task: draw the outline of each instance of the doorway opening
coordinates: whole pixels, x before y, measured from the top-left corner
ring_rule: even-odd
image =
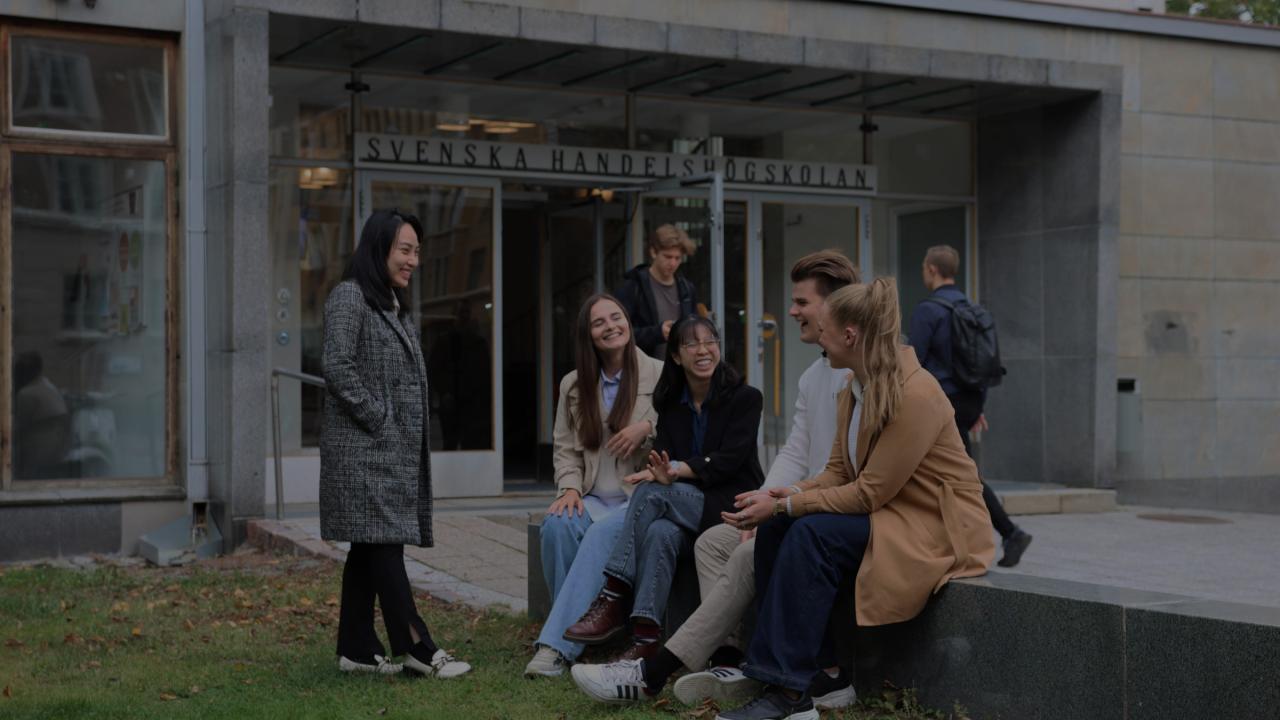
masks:
[[[503,295],[507,306],[503,328],[505,353],[503,422],[505,431],[504,482],[509,490],[535,484],[553,482],[551,435],[560,379],[574,368],[574,328],[579,307],[588,297],[599,291],[616,292],[629,265],[629,229],[636,205],[631,197],[587,187],[515,182],[503,186]]]

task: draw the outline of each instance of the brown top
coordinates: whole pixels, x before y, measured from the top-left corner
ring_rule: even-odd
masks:
[[[896,417],[874,438],[864,418],[857,436],[857,476],[850,477],[849,427],[854,401],[848,386],[839,396],[837,411],[838,429],[826,469],[816,477],[798,484],[802,492],[792,497],[792,515],[823,512],[870,515],[871,535],[855,583],[855,604],[858,625],[871,626],[905,621],[919,614],[930,596],[952,578],[984,575],[995,554],[990,518],[984,504],[977,469],[965,451],[954,421],[954,410],[934,377],[922,369],[911,346],[898,350],[904,378],[902,402]]]

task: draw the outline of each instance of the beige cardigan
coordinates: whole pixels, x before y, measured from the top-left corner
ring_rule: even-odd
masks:
[[[601,470],[601,455],[608,452],[603,448],[612,434],[605,426],[600,449],[588,450],[583,447],[575,430],[577,423],[577,370],[565,375],[560,385],[559,402],[555,417],[553,436],[553,463],[558,498],[570,489],[578,490],[580,497],[590,493]],[[653,392],[661,373],[663,363],[637,350],[638,382],[637,395],[629,425],[646,419],[652,424],[649,436],[624,464],[632,473],[643,468],[656,433],[657,415],[652,403]],[[624,492],[630,495],[633,487],[622,482]]]
[[[858,475],[849,478],[850,458],[848,432],[853,406],[852,393],[847,386],[838,399],[836,439],[826,469],[816,477],[798,484],[802,492],[791,497],[792,514],[826,513],[869,514],[872,532],[855,582],[855,607],[858,625],[871,626],[904,621],[917,616],[931,595],[952,578],[984,575],[994,556],[992,529],[976,467],[965,451],[954,420],[953,408],[934,377],[922,369],[912,348],[904,345],[898,354],[904,377],[902,402],[896,417],[874,437],[864,416],[857,439]]]

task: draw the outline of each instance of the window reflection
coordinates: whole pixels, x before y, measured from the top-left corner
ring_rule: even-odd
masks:
[[[133,45],[19,35],[12,38],[12,90],[13,126],[28,128],[166,136],[166,102],[164,50],[159,46]]]
[[[166,435],[166,196],[164,163],[157,161],[14,154],[13,176],[24,180],[13,187],[13,223],[14,477],[18,479],[163,476]]]

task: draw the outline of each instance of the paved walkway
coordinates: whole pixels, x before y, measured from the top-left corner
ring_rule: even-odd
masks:
[[[1090,514],[1036,515],[1016,517],[1016,521],[1036,537],[1019,568],[1008,570],[993,567],[993,572],[1009,572],[1280,608],[1280,565],[1273,555],[1280,546],[1280,516],[1255,514],[1125,507],[1113,512]],[[443,599],[464,602],[479,607],[504,606],[517,613],[527,610],[527,517],[546,508],[552,496],[548,493],[524,493],[500,498],[438,501],[435,522],[436,548],[407,548],[410,577],[417,587]],[[260,530],[275,537],[273,545],[296,548],[341,559],[345,545],[319,542],[319,520],[305,511],[283,521],[261,521]]]

